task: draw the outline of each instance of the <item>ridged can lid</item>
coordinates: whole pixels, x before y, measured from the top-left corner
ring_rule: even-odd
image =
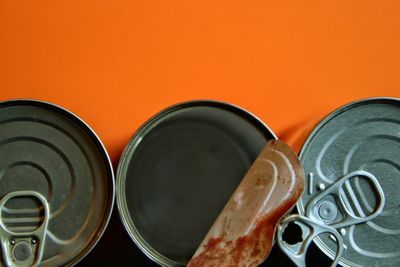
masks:
[[[324,119],[311,134],[301,150],[300,157],[306,176],[306,190],[297,206],[300,213],[305,214],[310,201],[340,178],[357,171],[376,177],[384,196],[384,205],[382,213],[377,217],[363,223],[350,225],[337,230],[343,235],[344,247],[344,252],[340,261],[343,266],[400,266],[400,211],[399,207],[400,195],[400,100],[389,98],[375,98],[354,102],[337,110]],[[363,177],[355,177],[350,181],[346,181],[339,194],[350,214],[357,216],[365,216],[373,211],[378,205],[379,195]],[[317,207],[317,215],[320,219],[333,222],[342,212],[334,205],[335,199],[332,197]],[[335,242],[328,237],[319,237],[315,239],[318,247],[333,259],[336,249]]]
[[[113,170],[106,151],[96,134],[81,120],[69,111],[49,103],[31,100],[0,101],[0,236],[1,240],[0,265],[21,266],[70,266],[75,264],[85,256],[95,245],[107,226],[113,205],[114,189]]]

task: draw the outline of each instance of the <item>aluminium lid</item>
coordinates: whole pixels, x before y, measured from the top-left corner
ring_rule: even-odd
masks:
[[[385,203],[382,213],[377,217],[365,223],[357,224],[338,229],[343,236],[345,247],[340,263],[344,266],[398,266],[400,262],[400,131],[400,100],[391,98],[375,98],[354,102],[335,111],[321,122],[310,135],[303,147],[300,156],[306,175],[306,189],[297,206],[300,213],[305,214],[307,205],[309,201],[330,185],[345,175],[357,171],[365,171],[376,177],[384,193]],[[350,201],[349,208],[354,215],[365,214],[374,210],[378,203],[376,192],[360,177],[355,177],[353,183],[346,184],[342,195]],[[315,238],[317,246],[332,258],[336,249],[335,243],[327,237]],[[328,218],[337,216],[339,210],[333,209],[330,203],[322,216]]]
[[[114,184],[112,167],[105,149],[96,134],[78,117],[66,110],[50,103],[31,100],[0,101],[0,227],[0,235],[3,249],[0,253],[0,266],[4,266],[6,262],[11,262],[16,266],[28,266],[39,262],[39,266],[70,266],[75,264],[87,254],[97,242],[107,226],[113,205],[114,197]]]

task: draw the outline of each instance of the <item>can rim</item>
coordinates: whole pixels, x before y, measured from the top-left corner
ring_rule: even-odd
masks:
[[[111,187],[110,204],[109,202],[110,210],[105,213],[106,215],[95,239],[76,257],[67,262],[64,266],[74,266],[86,257],[96,246],[100,240],[104,233],[110,221],[115,201],[115,179],[113,167],[106,148],[99,137],[89,125],[78,116],[74,113],[69,110],[51,102],[42,100],[27,98],[16,98],[12,99],[0,101],[0,106],[9,106],[29,104],[34,105],[39,105],[53,110],[59,112],[67,118],[75,122],[80,126],[92,137],[102,156],[104,160],[105,166],[108,170],[112,188]]]
[[[306,152],[304,151],[307,149],[313,138],[326,124],[334,118],[342,113],[359,106],[372,103],[387,103],[392,104],[394,103],[400,106],[400,98],[392,97],[373,97],[369,98],[364,98],[359,100],[355,100],[340,107],[336,109],[330,113],[325,117],[319,121],[308,136],[306,140],[302,146],[299,154],[299,158],[301,163]],[[335,257],[335,253],[317,236],[313,241],[321,251],[331,259],[333,260]],[[296,204],[299,213],[304,214],[305,212],[305,206],[301,197]],[[339,261],[340,264],[345,267],[351,267],[355,266],[354,263],[342,258]]]
[[[126,201],[125,186],[127,166],[130,159],[129,155],[133,153],[139,145],[142,139],[155,125],[161,118],[178,110],[191,107],[210,107],[221,108],[230,112],[237,114],[259,129],[262,134],[267,137],[268,136],[273,139],[278,139],[274,132],[260,119],[252,113],[238,106],[223,101],[215,100],[191,100],[178,103],[163,109],[144,122],[134,133],[122,152],[116,174],[116,198],[118,213],[126,231],[131,239],[148,258],[162,266],[170,266],[177,267],[182,265],[170,259],[159,253],[154,249],[141,237],[140,233],[133,222],[129,214]]]

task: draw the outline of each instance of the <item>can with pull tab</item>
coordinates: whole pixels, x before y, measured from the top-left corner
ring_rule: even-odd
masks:
[[[99,139],[86,123],[70,112],[58,106],[45,102],[33,100],[13,100],[0,103],[0,266],[24,267],[41,266],[71,266],[76,264],[95,246],[108,224],[114,200],[114,183],[112,166],[105,149]]]
[[[322,120],[309,136],[302,148],[300,157],[306,176],[306,190],[297,204],[298,212],[319,225],[327,226],[339,233],[343,242],[343,252],[338,262],[343,266],[398,266],[400,262],[400,252],[399,209],[400,197],[398,193],[399,188],[400,162],[400,100],[392,98],[374,98],[357,101],[340,108]],[[315,237],[314,242],[325,254],[334,259],[337,254],[337,242],[329,235]],[[279,242],[279,244],[288,247],[287,243]],[[283,223],[281,230],[287,226]]]

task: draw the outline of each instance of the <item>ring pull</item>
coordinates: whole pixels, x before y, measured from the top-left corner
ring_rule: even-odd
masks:
[[[382,212],[385,202],[385,198],[384,193],[376,177],[370,173],[365,171],[354,171],[342,177],[338,180],[312,199],[307,206],[306,211],[306,216],[312,220],[319,222],[337,229],[369,221],[375,218]],[[368,215],[366,215],[361,206],[360,201],[357,197],[353,188],[350,182],[351,178],[357,179],[362,177],[367,179],[369,187],[375,192],[377,203],[376,208]],[[345,189],[349,193],[349,197],[345,195]],[[356,215],[355,211],[357,211],[360,216]]]
[[[4,196],[0,201],[0,237],[3,256],[7,267],[33,267],[38,266],[42,258],[49,218],[49,206],[47,200],[39,193],[32,191],[15,191]],[[40,202],[41,207],[38,209],[21,208],[20,206],[12,209],[6,206],[7,202],[15,200],[33,199]],[[28,216],[40,211],[37,217]]]
[[[331,234],[336,242],[337,246],[337,249],[335,258],[331,265],[333,267],[337,265],[343,252],[343,240],[339,233],[333,228],[319,223],[311,220],[305,217],[300,215],[295,214],[289,216],[282,220],[278,226],[277,231],[277,242],[282,251],[299,267],[306,267],[306,254],[309,246],[315,237],[321,234],[326,233]],[[283,239],[283,235],[286,229],[290,223],[293,223],[300,227],[302,236],[301,240],[295,244],[291,244],[287,242]]]

